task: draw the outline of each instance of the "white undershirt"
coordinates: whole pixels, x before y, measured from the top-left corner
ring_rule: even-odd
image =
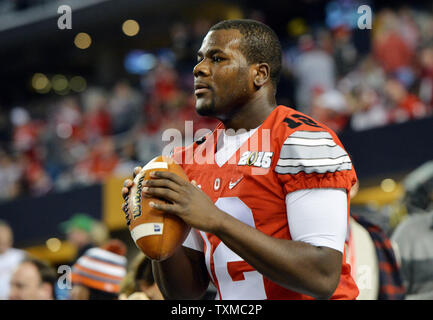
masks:
[[[227,135],[224,130],[219,137],[217,143],[217,151],[215,154],[215,161],[220,167],[230,159],[233,155],[254,133],[258,128],[232,135]]]
[[[305,242],[315,246],[323,246],[335,249],[343,253],[347,229],[347,197],[345,189],[328,189],[304,189],[293,192],[286,195],[286,208],[288,224],[292,240]],[[222,134],[217,144],[217,151],[215,155],[216,163],[221,167],[257,129],[257,128],[247,132],[230,136]],[[203,241],[197,231],[192,229],[183,245],[196,250],[203,251]]]
[[[332,248],[343,253],[347,229],[348,220],[347,213],[347,197],[345,189],[304,189],[290,193],[286,195],[286,208],[289,227],[292,240],[305,242],[315,246],[323,246]]]

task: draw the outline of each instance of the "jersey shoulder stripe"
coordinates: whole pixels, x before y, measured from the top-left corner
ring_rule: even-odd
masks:
[[[275,172],[279,174],[296,174],[300,172],[304,172],[308,174],[313,173],[320,173],[333,172],[352,169],[352,164],[350,158],[345,150],[335,142],[331,134],[326,131],[295,131],[285,140],[281,148],[280,155],[275,168]]]

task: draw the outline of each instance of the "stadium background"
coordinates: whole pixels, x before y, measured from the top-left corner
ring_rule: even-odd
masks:
[[[193,110],[192,77],[191,71],[201,39],[211,25],[222,19],[249,18],[264,21],[278,33],[284,49],[284,69],[278,92],[278,102],[318,116],[336,130],[353,160],[360,182],[359,192],[353,200],[353,210],[366,214],[390,233],[407,213],[401,201],[405,193],[402,181],[407,174],[433,157],[433,52],[433,6],[431,2],[387,1],[264,1],[77,0],[73,1],[25,0],[0,0],[0,217],[12,226],[16,245],[57,266],[70,260],[76,249],[67,243],[59,225],[77,213],[85,213],[105,224],[112,237],[125,240],[131,257],[136,250],[127,232],[121,207],[120,185],[136,165],[145,163],[162,151],[161,132],[168,127],[183,130],[185,120],[194,120],[194,129],[214,127],[214,120],[197,118]],[[320,50],[325,66],[330,60],[333,67],[327,87],[315,86],[307,105],[300,104],[297,95],[303,80],[308,81],[305,70],[297,70],[296,59],[310,50]],[[367,3],[373,11],[373,29],[361,30],[357,27],[357,7]],[[57,9],[61,4],[72,7],[72,29],[59,30]],[[334,88],[338,89],[327,100],[319,96]],[[322,70],[309,71],[313,78],[321,74]],[[387,43],[389,34],[395,36]]]

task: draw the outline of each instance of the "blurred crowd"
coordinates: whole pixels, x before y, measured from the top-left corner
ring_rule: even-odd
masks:
[[[75,258],[66,264],[60,265],[57,269],[47,261],[38,258],[22,250],[13,248],[13,231],[7,223],[0,220],[0,300],[109,300],[122,299],[145,300],[162,300],[163,297],[153,278],[151,260],[141,253],[135,253],[128,264],[127,257],[127,247],[121,240],[107,237],[96,239],[92,236],[93,228],[99,228],[99,222],[84,214],[79,213],[63,224],[64,230],[70,243],[76,246],[78,250]]]
[[[70,261],[66,261],[60,265],[55,265],[28,252],[14,247],[13,231],[7,222],[0,220],[0,300],[137,300],[164,300],[163,296],[154,278],[152,268],[152,261],[135,247],[130,247],[122,240],[111,237],[102,224],[85,213],[78,213],[59,226],[63,231],[69,244],[77,249],[75,254]],[[202,299],[213,299],[216,294],[216,289],[211,285]]]
[[[197,116],[194,107],[192,67],[202,39],[211,25],[210,21],[200,19],[189,25],[180,22],[173,24],[171,31],[172,45],[168,54],[158,56],[156,64],[150,71],[140,75],[138,85],[132,85],[126,80],[120,80],[111,87],[105,89],[92,83],[83,93],[58,97],[14,107],[2,112],[0,126],[0,201],[16,198],[21,195],[42,195],[54,190],[65,190],[70,188],[99,182],[111,175],[128,176],[135,165],[146,162],[159,153],[167,142],[162,141],[161,134],[167,127],[185,131],[185,120],[194,120],[194,131],[203,128],[213,129],[217,121]],[[309,26],[302,20],[289,21],[287,35],[280,35],[283,44],[284,66],[278,94],[278,103],[291,106],[327,125],[338,133],[347,130],[362,130],[429,116],[433,109],[433,21],[432,12],[403,8],[398,10],[384,9],[375,13],[370,37],[367,42],[359,38],[362,33],[349,23]],[[266,21],[264,15],[255,13],[254,18]]]
[[[193,120],[195,129],[206,128],[213,129],[217,121],[198,117],[194,111],[194,98],[179,86],[178,75],[172,66],[161,63],[145,79],[146,92],[135,89],[125,81],[119,81],[109,92],[99,88],[89,88],[81,95],[69,96],[51,101],[42,107],[43,113],[33,117],[28,109],[21,107],[14,107],[10,113],[11,132],[10,143],[0,150],[0,201],[14,198],[23,195],[39,196],[54,190],[66,190],[71,188],[100,182],[108,176],[116,176],[123,177],[129,175],[134,167],[141,163],[145,163],[160,153],[167,142],[161,141],[161,133],[168,128],[174,128],[184,132],[186,120]]]
[[[286,63],[296,82],[294,101],[299,110],[312,116],[338,132],[349,129],[358,131],[419,118],[430,116],[433,110],[433,21],[432,12],[402,8],[397,10],[385,9],[375,13],[369,41],[364,41],[362,31],[352,28],[347,24],[337,24],[324,29],[320,29],[314,34],[306,33],[299,36],[297,47],[286,50]],[[302,29],[302,23],[298,21],[294,25]]]

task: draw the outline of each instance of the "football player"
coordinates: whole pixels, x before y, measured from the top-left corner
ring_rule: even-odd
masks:
[[[275,96],[281,68],[281,48],[277,35],[267,26],[254,20],[227,20],[214,25],[206,35],[198,52],[196,65],[193,71],[197,113],[203,116],[213,117],[221,121],[215,130],[189,146],[175,149],[173,157],[182,167],[192,182],[186,182],[170,172],[154,172],[151,179],[146,181],[144,191],[147,195],[168,200],[167,204],[151,204],[155,208],[179,216],[192,227],[189,236],[171,257],[161,262],[153,261],[157,284],[167,299],[188,299],[199,298],[205,293],[210,280],[216,286],[218,299],[356,299],[358,291],[345,258],[344,246],[348,221],[350,189],[356,181],[356,175],[350,159],[335,133],[322,124],[291,108],[277,104]],[[121,192],[124,198],[128,195],[132,181],[127,179]]]

